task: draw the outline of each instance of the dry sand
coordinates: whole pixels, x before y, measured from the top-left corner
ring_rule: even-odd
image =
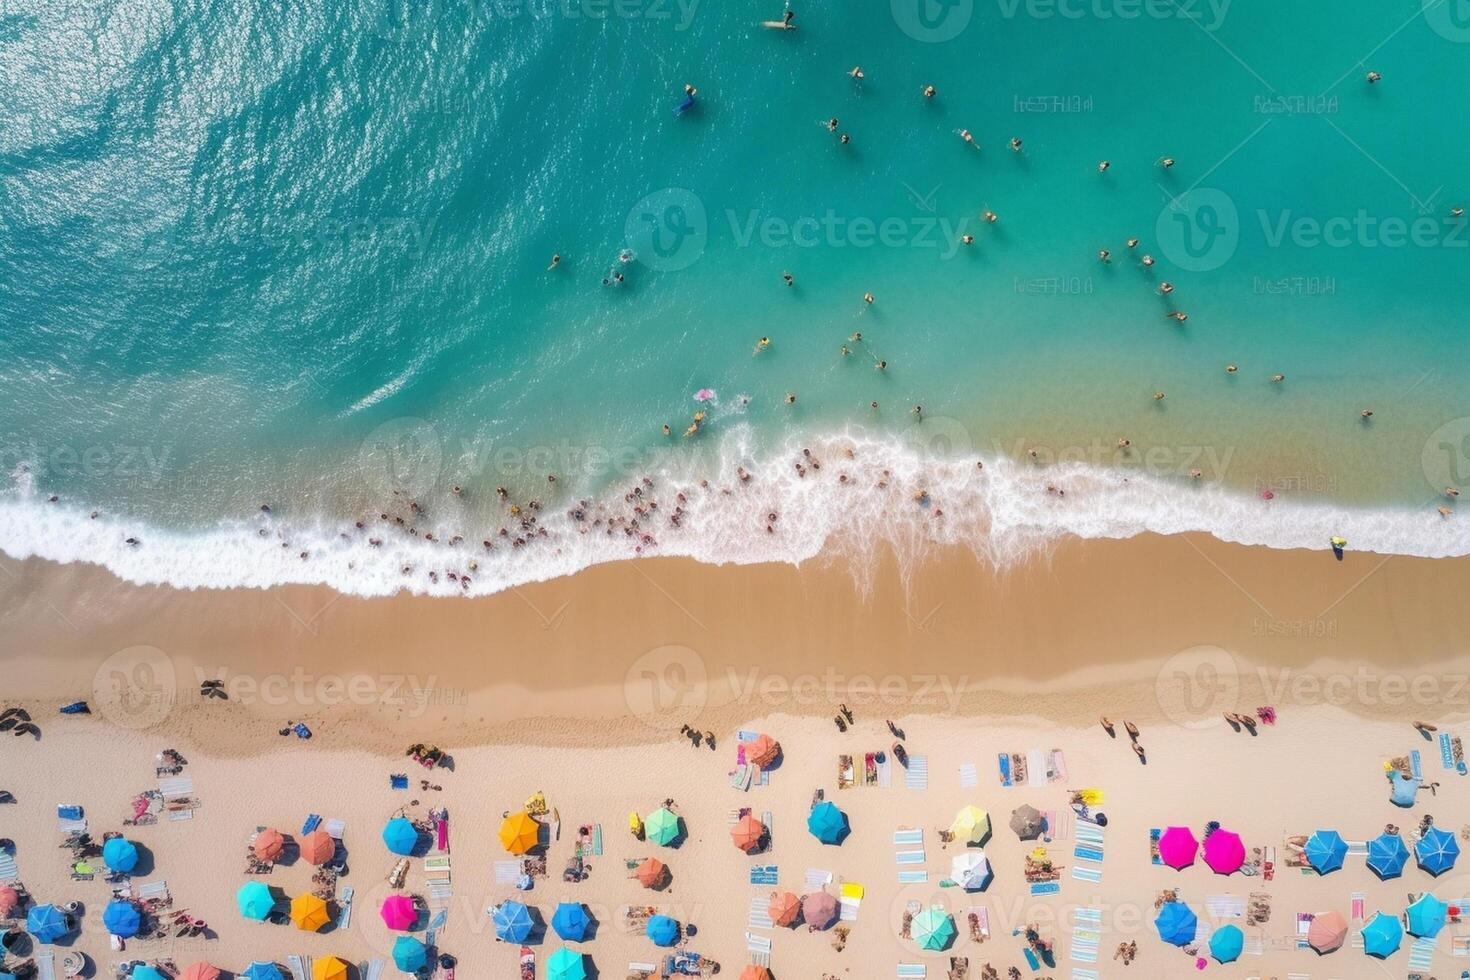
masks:
[[[98,570],[4,562],[6,697],[29,708],[44,728],[42,740],[5,739],[2,787],[20,799],[0,815],[18,845],[21,877],[40,901],[85,901],[89,917],[76,945],[105,964],[113,960],[99,919],[107,885],[70,881],[54,818],[58,801],[84,804],[94,833],[121,829],[131,795],[153,784],[153,753],[172,745],[187,755],[202,805],[194,820],[132,830],[177,901],[217,927],[217,941],[132,943],[129,954],[241,967],[250,959],[337,953],[353,961],[387,953],[388,936],[375,912],[391,862],[377,835],[383,821],[411,798],[451,810],[455,897],[441,943],[470,978],[512,976],[515,950],[494,942],[484,907],[512,895],[550,912],[561,898],[585,901],[605,924],[586,949],[602,977],[621,977],[629,960],[654,960],[652,944],[613,925],[619,905],[648,902],[699,928],[690,944],[738,976],[754,888],[727,832],[732,807],[772,814],[779,884],[800,893],[805,869],[822,868],[868,889],[845,951],[833,951],[830,934],[775,933],[772,966],[776,978],[891,977],[898,962],[941,963],[896,935],[905,902],[989,907],[993,939],[954,947],[973,967],[1024,965],[1010,929],[1034,921],[1058,946],[1057,978],[1072,972],[1070,908],[1096,906],[1105,916],[1099,969],[1104,976],[1183,976],[1193,961],[1158,941],[1149,922],[1158,890],[1177,886],[1205,919],[1205,896],[1270,891],[1273,917],[1257,930],[1268,952],[1205,971],[1218,977],[1403,975],[1407,951],[1381,966],[1348,947],[1325,959],[1291,948],[1296,912],[1349,911],[1350,893],[1364,892],[1369,915],[1431,885],[1442,898],[1470,897],[1470,873],[1378,883],[1357,858],[1325,879],[1280,867],[1274,881],[1150,866],[1147,828],[1218,820],[1284,859],[1283,836],[1329,826],[1362,841],[1392,821],[1411,832],[1426,811],[1458,832],[1470,782],[1440,768],[1438,749],[1408,727],[1418,717],[1463,731],[1470,660],[1459,608],[1470,584],[1470,563],[1243,549],[1200,537],[1066,544],[1048,559],[1000,575],[959,554],[925,567],[906,585],[887,567],[864,596],[841,567],[712,568],[672,559],[624,563],[481,600],[356,600],[313,589],[198,594],[122,585]],[[345,819],[357,905],[351,930],[318,936],[244,921],[233,910],[246,838],[260,824],[296,831],[307,811]],[[1022,845],[1004,826],[1018,804],[1065,812],[1068,787],[1103,787],[1110,821],[1101,885],[1071,878],[1073,839],[1053,843],[1051,857],[1066,866],[1059,895],[1030,897],[1021,878]],[[562,815],[562,839],[550,848],[553,873],[566,861],[578,822],[601,822],[608,847],[585,884],[542,881],[525,896],[493,881],[499,817],[542,788]],[[934,833],[966,802],[993,812],[995,882],[978,896],[936,887],[950,864]],[[623,877],[623,860],[661,851],[627,835],[627,812],[650,810],[667,796],[678,801],[692,836],[680,850],[661,853],[675,872],[672,891],[654,896]],[[930,788],[836,788],[836,755],[888,747],[885,717],[907,729],[909,752],[928,757]],[[769,786],[742,793],[727,785],[737,727],[772,732],[787,751]],[[432,775],[444,792],[392,792],[386,774],[406,769],[402,746],[429,738],[455,754],[455,770]],[[999,788],[997,752],[1063,748],[1070,778],[1030,787]],[[1409,811],[1389,805],[1382,762],[1416,747],[1440,789]],[[816,787],[850,813],[854,833],[841,848],[822,847],[804,831],[805,812]],[[900,824],[927,829],[929,885],[899,886],[890,838]],[[1229,730],[1219,714],[1271,703],[1281,720],[1255,738]],[[1141,725],[1148,766],[1095,723],[1101,710]],[[309,887],[308,867],[279,867],[267,881],[293,894]],[[676,733],[683,721],[717,732],[720,750],[694,749]],[[81,696],[93,701],[92,718],[56,718],[54,705]],[[283,720],[307,720],[317,734],[309,743],[275,735]],[[1439,940],[1438,976],[1458,973],[1449,926]],[[198,680],[224,678],[231,701],[200,701]],[[829,718],[844,700],[858,715],[855,730],[840,735]],[[1114,945],[1136,938],[1140,957],[1127,969],[1111,960]],[[980,785],[962,789],[957,768],[974,762]],[[416,862],[409,889],[424,891]]]

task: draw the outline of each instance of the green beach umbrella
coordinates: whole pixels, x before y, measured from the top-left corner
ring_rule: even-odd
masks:
[[[666,807],[661,807],[646,817],[644,823],[646,838],[659,846],[668,846],[680,837],[679,818]]]
[[[914,917],[912,924],[912,934],[921,949],[935,951],[946,949],[955,940],[956,930],[953,920],[943,908],[936,905],[922,911]]]
[[[547,980],[584,980],[587,976],[583,955],[566,947],[562,947],[551,954],[547,962]]]
[[[265,920],[270,914],[276,903],[274,897],[267,886],[257,881],[251,881],[241,886],[237,893],[237,905],[242,916],[259,921]]]

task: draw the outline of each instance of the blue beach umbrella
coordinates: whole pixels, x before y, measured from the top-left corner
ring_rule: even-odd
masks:
[[[402,934],[395,939],[392,949],[392,956],[395,966],[401,971],[407,973],[415,973],[423,969],[427,963],[427,952],[424,943],[414,937]]]
[[[551,921],[551,927],[562,940],[580,942],[585,938],[590,922],[589,916],[581,903],[563,902],[557,906]]]
[[[164,973],[155,967],[147,964],[140,964],[135,965],[128,977],[132,980],[171,980]]]
[[[142,918],[138,910],[132,903],[121,900],[114,900],[105,907],[103,914],[103,923],[109,933],[124,939],[137,935],[141,928]]]
[[[657,945],[663,947],[672,947],[679,939],[679,927],[677,922],[668,916],[660,915],[655,915],[648,920],[646,927],[646,936]]]
[[[562,947],[551,954],[547,962],[547,980],[586,980],[587,973],[583,954],[565,947]]]
[[[243,980],[284,980],[282,972],[274,963],[259,961],[253,961],[240,975]]]
[[[506,901],[494,909],[492,918],[498,938],[504,941],[523,942],[533,930],[534,924],[527,905],[514,901]]]
[[[1368,842],[1367,866],[1382,880],[1400,877],[1408,858],[1409,852],[1401,836],[1386,833]]]
[[[1345,841],[1336,830],[1318,830],[1313,833],[1305,845],[1304,854],[1310,865],[1320,874],[1326,874],[1341,868],[1348,849]]]
[[[1161,908],[1154,922],[1161,939],[1166,942],[1181,947],[1194,941],[1197,930],[1197,916],[1186,904],[1179,902],[1167,902]]]
[[[103,846],[102,855],[104,861],[110,870],[125,873],[130,872],[136,867],[139,855],[135,844],[121,837],[116,837],[108,840]]]
[[[1408,926],[1407,931],[1413,936],[1425,938],[1436,937],[1445,924],[1448,905],[1430,893],[1425,893],[1405,910]]]
[[[841,844],[850,831],[849,821],[846,815],[830,801],[822,801],[810,811],[807,822],[808,830],[823,844]]]
[[[382,832],[382,838],[387,848],[391,853],[403,856],[411,855],[417,846],[418,840],[418,831],[408,819],[401,817],[397,817],[388,821]]]
[[[70,931],[65,914],[53,904],[49,904],[30,908],[26,920],[26,930],[40,943],[52,943],[64,936]]]
[[[1239,927],[1232,924],[1226,924],[1213,932],[1209,941],[1209,947],[1211,955],[1222,964],[1233,962],[1241,955],[1243,948],[1243,932]]]
[[[1380,911],[1363,927],[1361,933],[1364,943],[1364,950],[1367,955],[1379,958],[1385,958],[1396,952],[1400,947],[1404,930],[1398,918]]]
[[[251,881],[241,886],[237,893],[237,906],[242,916],[253,920],[262,921],[268,917],[276,904],[275,899],[268,887],[261,882]]]
[[[1453,867],[1460,853],[1460,848],[1454,836],[1438,827],[1431,826],[1415,845],[1414,850],[1416,861],[1419,867],[1432,875],[1437,876]]]

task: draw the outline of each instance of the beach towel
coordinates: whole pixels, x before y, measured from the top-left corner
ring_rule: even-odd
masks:
[[[1366,893],[1360,892],[1353,892],[1350,897],[1351,920],[1356,922],[1363,920],[1365,913],[1365,909]]]
[[[1099,975],[1098,971],[1091,969],[1076,968],[1074,967],[1071,974],[1073,980],[1099,980]]]
[[[1074,921],[1070,954],[1071,959],[1078,962],[1096,963],[1101,940],[1101,931],[1102,925],[1101,910],[1089,908],[1076,908],[1073,914]]]
[[[897,977],[902,978],[925,978],[927,975],[927,969],[925,965],[921,964],[911,964],[899,963],[897,966]]]
[[[1003,788],[1007,788],[1013,785],[1011,777],[1010,762],[1009,754],[1004,753],[998,753],[998,765],[1000,776],[1000,783]]]
[[[1419,750],[1415,749],[1410,751],[1410,760],[1412,776],[1416,779],[1423,779],[1421,754]]]
[[[879,788],[891,788],[892,784],[892,768],[893,764],[890,757],[885,756],[885,760],[877,765],[878,781]]]
[[[831,872],[819,869],[808,869],[805,874],[805,890],[809,892],[820,891],[831,883],[833,876]]]
[[[895,861],[900,865],[906,865],[925,864],[926,852],[922,850],[908,850],[895,853]]]
[[[369,961],[364,965],[360,964],[359,969],[361,974],[365,980],[380,980],[384,969],[384,961],[380,958],[376,958]]]
[[[340,841],[345,833],[345,821],[338,819],[326,819],[323,824],[323,828],[329,836],[336,840]]]
[[[9,883],[19,880],[16,858],[7,852],[0,851],[0,883]]]
[[[778,883],[778,870],[776,865],[759,865],[751,867],[749,878],[751,885],[768,885],[773,886]]]
[[[1047,756],[1041,749],[1033,749],[1027,752],[1027,764],[1028,784],[1033,785],[1040,785],[1046,782],[1048,770]]]
[[[1101,868],[1096,868],[1084,865],[1075,865],[1072,870],[1072,878],[1093,883],[1100,883],[1101,879]]]
[[[775,924],[768,914],[769,898],[760,895],[752,897],[748,913],[748,928],[755,929],[773,929]]]
[[[497,884],[514,884],[519,879],[521,872],[520,862],[516,861],[495,861],[493,866],[494,880]]]
[[[1150,828],[1149,834],[1150,842],[1150,850],[1151,864],[1156,865],[1162,865],[1163,863],[1158,851],[1158,846],[1162,832],[1160,828]]]
[[[1437,943],[1437,937],[1422,937],[1414,940],[1411,946],[1408,961],[1409,970],[1428,970],[1431,966]]]
[[[1442,767],[1447,770],[1453,770],[1455,767],[1451,742],[1451,736],[1447,733],[1441,732],[1438,737],[1438,743],[1441,755]]]
[[[926,790],[928,786],[928,767],[927,756],[910,756],[908,767],[905,774],[905,784],[908,789],[918,791]]]
[[[923,829],[902,829],[894,832],[892,841],[894,845],[902,845],[923,844]]]
[[[316,814],[309,814],[303,823],[301,833],[304,836],[317,828],[321,821],[321,817]]]
[[[1030,894],[1034,896],[1038,895],[1058,894],[1060,890],[1060,882],[1054,881],[1048,882],[1038,882],[1030,884]]]
[[[338,898],[339,910],[337,925],[340,930],[350,928],[354,890],[353,886],[345,885]]]
[[[288,969],[294,980],[308,980],[309,974],[303,957],[299,955],[288,955],[287,958]]]
[[[977,768],[975,764],[971,762],[960,764],[959,771],[959,779],[961,788],[975,788],[978,784],[978,777]]]
[[[926,870],[903,870],[898,873],[898,880],[900,884],[915,884],[926,883],[928,880],[928,874]]]
[[[772,950],[772,942],[771,938],[758,935],[750,932],[746,932],[745,937],[748,951],[768,953]]]
[[[1074,848],[1074,856],[1080,859],[1095,862],[1102,862],[1104,855],[1101,849],[1080,845]]]
[[[55,962],[54,953],[47,952],[34,955],[34,963],[36,967],[38,980],[55,980]]]
[[[1064,754],[1062,749],[1052,749],[1051,754],[1051,764],[1048,770],[1048,782],[1054,782],[1066,781],[1068,775]]]
[[[1206,907],[1211,917],[1218,918],[1240,917],[1244,915],[1247,903],[1243,897],[1225,894],[1206,896]]]

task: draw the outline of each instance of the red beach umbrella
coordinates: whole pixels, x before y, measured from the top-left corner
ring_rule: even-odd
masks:
[[[789,927],[794,926],[801,916],[801,901],[794,893],[788,892],[772,893],[768,908],[768,915],[778,927]]]
[[[748,854],[756,852],[759,848],[768,830],[762,822],[750,814],[745,814],[731,830],[731,836],[734,843],[739,849]]]
[[[273,861],[280,857],[284,849],[285,843],[285,836],[273,828],[267,828],[258,832],[253,845],[253,850],[257,858],[263,861]]]

